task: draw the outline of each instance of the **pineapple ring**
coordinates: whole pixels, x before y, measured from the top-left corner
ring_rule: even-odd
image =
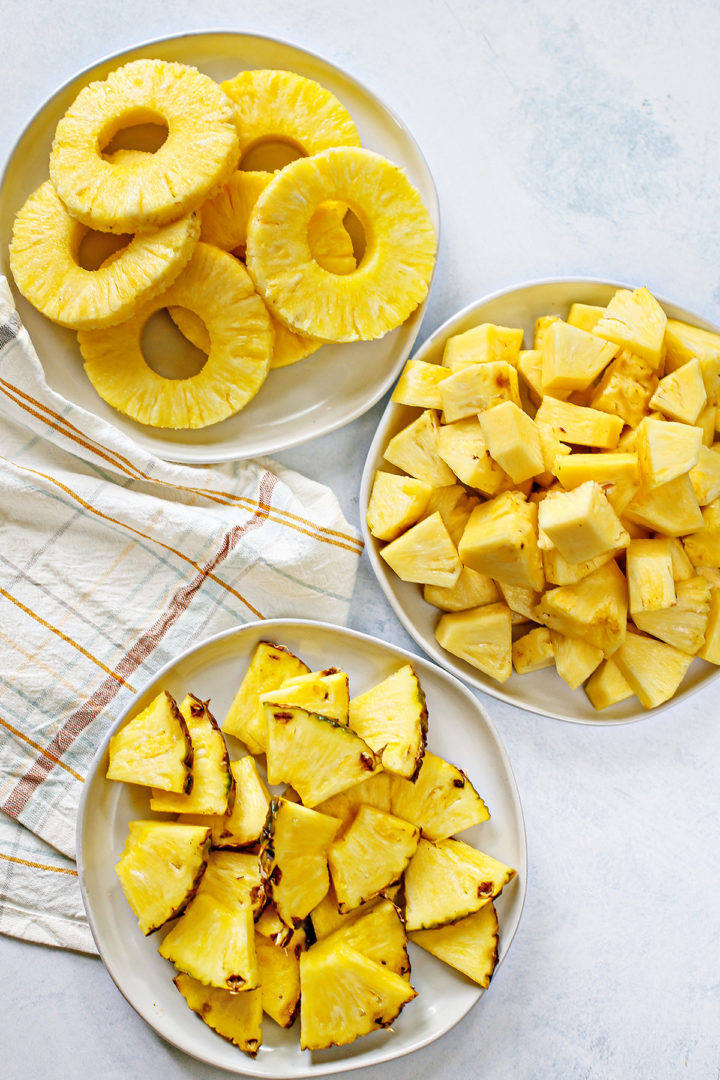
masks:
[[[50,174],[55,188],[72,216],[99,231],[122,233],[158,228],[196,209],[229,179],[238,162],[238,138],[233,107],[214,81],[191,66],[143,58],[126,64],[110,73],[105,81],[96,81],[83,88],[58,124],[50,157]],[[157,151],[132,162],[114,162],[101,153],[121,127],[159,120],[166,122],[169,136]]]
[[[169,290],[145,304],[128,321],[106,330],[84,331],[77,334],[87,375],[101,398],[116,409],[140,423],[159,428],[192,429],[214,424],[240,411],[256,394],[266,377],[273,349],[273,330],[268,312],[241,263],[228,254],[199,241],[189,264]],[[211,345],[207,361],[199,373],[186,379],[163,378],[150,368],[141,351],[142,330],[150,316],[168,305],[179,305],[197,313],[209,329]]]
[[[247,265],[258,289],[276,316],[294,331],[330,341],[343,342],[377,339],[403,322],[426,297],[435,262],[436,239],[432,221],[418,191],[411,184],[403,171],[379,154],[360,148],[338,147],[291,163],[275,175],[259,198],[248,224]],[[362,262],[352,274],[338,275],[325,270],[313,256],[307,231],[319,205],[335,199],[350,206],[365,229],[366,247]]]
[[[275,333],[275,339],[270,368],[275,369],[292,365],[313,354],[322,346],[323,342],[294,333],[268,313]],[[210,337],[207,328],[201,318],[189,309],[171,305],[168,309],[169,315],[184,337],[199,350],[207,354],[210,347]]]
[[[304,155],[311,155],[335,146],[360,146],[360,138],[355,124],[347,110],[334,94],[316,82],[290,71],[267,70],[241,71],[235,78],[220,83],[221,88],[236,107],[241,159],[254,147],[265,142],[280,141],[288,143]]]
[[[113,255],[99,270],[87,270],[77,263],[77,254],[88,228],[70,216],[49,179],[30,196],[16,216],[10,248],[10,266],[21,294],[49,319],[62,326],[78,329],[97,329],[117,324],[130,317],[139,306],[170,286],[189,261],[200,234],[200,222],[194,213],[153,233],[135,235],[126,248]]]

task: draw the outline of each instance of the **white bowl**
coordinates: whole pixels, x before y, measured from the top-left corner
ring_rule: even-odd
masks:
[[[270,372],[256,397],[238,415],[196,431],[171,431],[144,426],[119,413],[100,398],[85,375],[75,333],[51,323],[17,293],[9,270],[8,249],[14,217],[30,193],[48,177],[48,159],[56,125],[81,88],[128,61],[150,57],[193,65],[220,82],[248,68],[272,68],[295,71],[322,84],[343,102],[357,125],[363,145],[400,165],[420,192],[439,234],[438,198],[429,168],[410,132],[392,110],[352,76],[310,52],[280,41],[256,35],[225,32],[204,32],[156,40],[113,55],[78,74],[55,93],[30,120],[10,154],[0,181],[0,270],[11,282],[20,314],[36,348],[49,385],[68,400],[105,419],[150,452],[170,461],[201,464],[272,454],[330,432],[360,416],[378,401],[397,377],[419,331],[428,299],[401,326],[376,341],[324,346],[303,362]],[[156,334],[157,346],[175,347],[177,332],[168,321]]]
[[[626,723],[642,719],[676,705],[717,677],[720,669],[700,659],[693,660],[680,689],[670,701],[649,712],[635,696],[597,713],[582,689],[572,690],[556,673],[554,667],[523,675],[514,674],[503,685],[441,648],[433,632],[441,612],[424,601],[421,586],[402,581],[378,554],[384,545],[368,532],[366,512],[376,470],[399,471],[384,460],[383,454],[389,440],[422,410],[390,402],[380,421],[368,454],[361,482],[360,510],[367,551],[376,576],[393,609],[407,631],[422,649],[438,663],[473,686],[500,700],[527,710],[570,722],[604,725]],[[414,355],[415,359],[441,364],[445,341],[453,335],[461,333],[482,322],[523,328],[526,342],[532,342],[534,321],[543,314],[555,314],[566,318],[571,302],[606,305],[616,289],[635,286],[584,278],[572,280],[553,279],[527,283],[489,295],[468,306],[441,325]],[[657,297],[668,316],[720,334],[720,328],[692,312]]]
[[[165,930],[144,938],[124,896],[114,868],[123,849],[131,820],[148,816],[148,789],[106,780],[109,734],[93,761],[85,783],[78,818],[78,871],[83,898],[95,942],[113,980],[131,1005],[167,1041],[200,1060],[235,1073],[268,1078],[316,1076],[376,1065],[425,1046],[454,1026],[484,994],[477,985],[411,943],[412,983],[419,995],[405,1007],[392,1030],[375,1032],[348,1046],[315,1053],[300,1050],[298,1024],[286,1031],[265,1017],[264,1042],[254,1060],[223,1039],[191,1013],[172,982],[174,968],[156,952]],[[489,715],[465,686],[430,662],[364,634],[326,624],[289,619],[252,623],[220,634],[187,651],[160,671],[115,725],[116,730],[130,712],[140,711],[163,688],[180,698],[189,690],[210,701],[215,716],[222,722],[256,644],[263,639],[284,644],[316,670],[332,665],[347,670],[353,695],[366,690],[408,661],[413,664],[425,692],[429,715],[428,748],[463,768],[491,810],[490,820],[461,834],[468,842],[516,868],[517,873],[496,902],[500,929],[499,962],[505,957],[519,922],[525,896],[527,868],[525,833],[521,805],[510,763]]]

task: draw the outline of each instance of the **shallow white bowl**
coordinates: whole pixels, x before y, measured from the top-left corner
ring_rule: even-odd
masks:
[[[106,780],[109,734],[94,759],[85,784],[78,817],[78,870],[85,907],[97,947],[110,975],[131,1005],[160,1035],[185,1052],[216,1067],[251,1076],[274,1078],[314,1076],[379,1064],[427,1045],[457,1023],[484,993],[469,980],[411,943],[412,983],[419,995],[405,1007],[392,1030],[375,1032],[346,1047],[313,1053],[300,1051],[298,1024],[286,1031],[265,1017],[263,1045],[254,1061],[220,1037],[191,1012],[173,984],[174,968],[156,953],[165,930],[143,938],[113,869],[124,847],[130,820],[148,816],[148,789]],[[507,953],[522,913],[527,877],[526,841],[521,805],[510,763],[490,717],[479,702],[460,682],[430,662],[366,635],[326,624],[287,619],[254,623],[217,635],[178,657],[155,677],[115,726],[117,730],[128,714],[144,707],[163,688],[180,698],[189,690],[210,701],[215,716],[222,722],[256,644],[265,639],[286,645],[315,670],[332,665],[348,671],[352,695],[365,691],[408,661],[413,664],[426,695],[429,718],[428,748],[462,767],[489,807],[492,819],[461,834],[467,841],[516,868],[517,874],[496,901],[500,928],[499,963]],[[244,752],[230,740],[232,758]]]
[[[0,182],[0,269],[12,284],[20,315],[33,341],[51,389],[119,428],[147,450],[175,462],[208,463],[271,454],[335,430],[358,417],[374,405],[396,379],[419,331],[427,300],[401,326],[377,341],[323,346],[317,353],[296,365],[270,372],[256,397],[238,415],[198,431],[173,431],[149,428],[126,417],[102,401],[86,377],[75,333],[52,324],[17,293],[9,270],[8,249],[14,217],[29,194],[48,178],[48,158],[56,125],[83,85],[134,59],[151,57],[193,65],[218,81],[233,77],[241,70],[267,68],[290,70],[320,82],[343,102],[357,125],[363,146],[380,153],[402,167],[421,194],[439,233],[438,198],[428,166],[408,129],[390,108],[350,75],[313,54],[289,44],[261,36],[226,32],[192,33],[146,43],[114,55],[81,72],[61,88],[34,114],[12,150]],[[177,334],[169,322],[154,336],[158,347],[166,340],[171,349]]]
[[[361,484],[360,507],[363,531],[370,560],[380,585],[403,626],[422,649],[438,663],[473,686],[498,699],[533,712],[572,722],[601,725],[624,723],[642,719],[676,705],[717,677],[720,669],[700,659],[693,660],[679,691],[670,701],[651,711],[646,710],[635,696],[597,713],[582,690],[571,690],[551,667],[526,675],[513,674],[503,685],[440,647],[433,633],[441,612],[424,601],[421,586],[401,581],[378,554],[384,545],[369,533],[365,517],[376,469],[399,472],[384,459],[383,454],[390,439],[422,411],[390,402],[382,417],[368,453]],[[532,342],[534,321],[543,314],[555,314],[565,318],[572,302],[606,305],[617,288],[635,288],[624,283],[610,283],[587,278],[572,280],[554,279],[527,283],[485,297],[463,309],[439,327],[414,355],[415,359],[441,364],[445,340],[483,322],[523,328],[526,342]],[[668,316],[720,333],[720,328],[692,312],[657,297]]]

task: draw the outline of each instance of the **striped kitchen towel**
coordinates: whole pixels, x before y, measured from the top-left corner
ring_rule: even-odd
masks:
[[[104,733],[152,674],[181,650],[234,624],[265,618],[295,616],[345,623],[362,545],[358,533],[346,523],[332,491],[274,463],[262,460],[199,468],[169,464],[150,455],[116,429],[56,394],[47,384],[33,346],[16,313],[7,282],[0,277],[0,932],[69,948],[94,949],[82,910],[74,865],[75,817],[85,774]]]

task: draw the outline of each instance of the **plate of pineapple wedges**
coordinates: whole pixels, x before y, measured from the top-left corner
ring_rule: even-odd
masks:
[[[368,410],[395,380],[418,332],[434,270],[439,216],[435,187],[421,152],[404,124],[366,88],[339,69],[302,49],[257,35],[205,32],[156,41],[103,60],[59,89],[30,121],[9,157],[0,188],[0,268],[14,286],[20,314],[32,338],[51,389],[118,427],[151,453],[170,460],[193,463],[224,461],[275,452],[333,430]]]
[[[720,652],[720,331],[697,315],[654,296],[648,289],[584,279],[540,281],[500,292],[470,306],[441,326],[407,363],[367,455],[360,500],[369,555],[380,584],[405,628],[431,657],[467,682],[508,703],[567,721],[608,724],[634,721],[679,702],[718,676]]]
[[[159,672],[117,724],[92,763],[78,817],[78,866],[84,902],[99,952],[118,987],[137,1012],[165,1039],[202,1061],[237,1073],[267,1077],[313,1076],[378,1064],[425,1046],[451,1028],[483,995],[511,943],[520,919],[526,887],[526,849],[522,811],[509,760],[488,714],[464,685],[429,661],[366,635],[326,624],[283,619],[250,624],[217,635],[190,650]]]

